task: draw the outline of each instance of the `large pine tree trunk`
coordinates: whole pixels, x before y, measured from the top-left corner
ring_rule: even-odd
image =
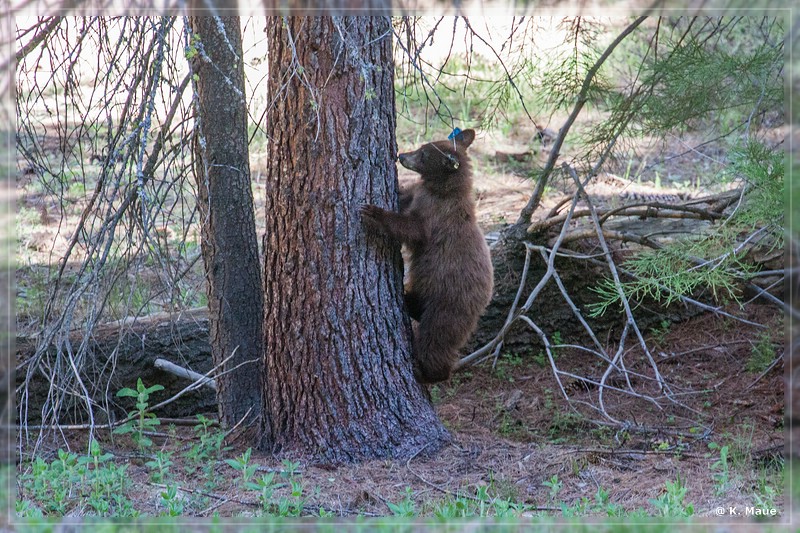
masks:
[[[407,457],[424,447],[434,451],[448,437],[425,394],[412,376],[410,323],[402,307],[402,264],[399,250],[385,239],[367,237],[360,220],[359,207],[366,203],[396,207],[397,181],[394,163],[396,155],[391,21],[388,17],[269,18],[268,27],[271,108],[267,120],[269,147],[266,193],[267,232],[265,242],[265,369],[261,448],[273,451],[295,450],[338,463],[378,457]]]
[[[237,423],[249,412],[257,416],[262,406],[260,380],[262,360],[263,290],[260,274],[249,165],[248,139],[241,36],[239,17],[195,16],[190,19],[192,31],[201,44],[192,43],[199,50],[193,61],[193,69],[197,76],[198,118],[195,152],[202,234],[202,253],[206,270],[212,358],[215,367],[230,357],[220,371],[238,368],[216,378],[220,419],[229,426]]]

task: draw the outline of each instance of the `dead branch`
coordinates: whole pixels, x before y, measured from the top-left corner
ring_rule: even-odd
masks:
[[[630,304],[624,292],[619,275],[607,244],[605,240],[599,218],[589,197],[586,193],[582,183],[577,174],[571,167],[565,164],[565,168],[572,177],[577,187],[580,194],[589,205],[591,212],[591,217],[595,228],[596,234],[602,248],[607,263],[612,274],[615,286],[623,305],[628,322],[635,332],[640,344],[654,371],[660,388],[664,389],[665,383],[638,327],[633,316]]]
[[[16,52],[15,57],[16,62],[18,63],[33,50],[37,48],[56,28],[62,21],[62,16],[53,16],[39,21],[36,26],[37,30],[38,30],[32,39]],[[8,63],[4,63],[1,68],[4,70],[9,66]]]
[[[149,408],[148,411],[151,412],[166,405],[173,402],[186,393],[205,385],[210,375],[218,369],[223,368],[226,363],[235,355],[237,349],[234,349],[233,352],[217,365],[215,366],[192,383],[168,399],[161,402]],[[257,362],[257,360],[250,360],[239,364],[215,375],[219,376],[233,371],[246,364],[249,364]]]
[[[622,242],[633,242],[637,244],[651,248],[658,249],[663,247],[657,242],[652,240],[647,237],[628,232],[616,230],[610,230],[602,229],[602,235],[608,240],[614,240]],[[596,238],[597,234],[594,229],[585,229],[583,230],[569,232],[565,237],[564,242],[582,241],[587,239]]]
[[[203,375],[189,369],[184,368],[164,359],[157,358],[154,363],[154,366],[159,369],[173,374],[179,377],[197,382],[200,381],[202,385],[204,385],[216,391],[217,390],[215,381],[205,377]]]
[[[785,356],[785,351],[779,355],[779,356],[775,358],[769,366],[750,384],[743,390],[749,390],[752,388],[781,362],[784,362]]]
[[[687,204],[669,204],[661,202],[648,202],[631,204],[614,208],[596,209],[601,225],[612,216],[635,216],[643,219],[652,218],[693,219],[712,221],[720,219],[723,215],[717,208],[716,204],[712,209],[701,209]],[[564,222],[565,215],[553,215],[563,205],[564,199],[557,206],[553,208],[547,218],[531,223],[528,228],[527,233],[537,233]],[[572,218],[590,217],[592,212],[589,208],[576,211]]]

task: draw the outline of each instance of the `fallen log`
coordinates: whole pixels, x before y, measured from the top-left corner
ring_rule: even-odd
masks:
[[[153,404],[177,393],[187,385],[186,379],[158,367],[155,363],[158,358],[202,375],[212,368],[207,309],[198,308],[172,313],[160,313],[139,317],[132,317],[98,326],[91,334],[89,341],[90,360],[85,362],[84,369],[99,369],[89,374],[94,377],[87,385],[89,392],[98,404],[103,405],[106,401],[119,410],[110,414],[114,419],[131,407],[115,397],[115,392],[125,387],[135,388],[139,377],[147,387],[158,383],[166,389],[153,395]],[[209,387],[201,387],[186,394],[156,414],[160,416],[177,418],[216,411],[215,391]],[[27,398],[28,423],[35,423],[41,420],[41,410],[51,385],[46,371],[36,370],[30,373]],[[16,384],[18,388],[25,383],[28,363],[36,352],[39,342],[37,336],[16,336]],[[70,336],[70,342],[76,347],[83,339],[84,331],[74,331]],[[44,360],[52,360],[56,355],[56,347],[51,345],[45,351]],[[69,422],[86,422],[81,418]]]

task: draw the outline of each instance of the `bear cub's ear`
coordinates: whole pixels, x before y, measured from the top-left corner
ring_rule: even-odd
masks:
[[[468,148],[474,140],[475,136],[475,131],[472,129],[468,129],[460,132],[454,137],[456,144],[464,149]]]

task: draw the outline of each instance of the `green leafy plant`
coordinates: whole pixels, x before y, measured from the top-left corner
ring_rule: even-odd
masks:
[[[556,502],[559,494],[563,487],[563,483],[559,480],[557,475],[553,475],[550,479],[542,482],[542,485],[549,488],[549,492],[548,497],[550,503]]]
[[[669,332],[671,328],[672,323],[668,320],[662,320],[658,327],[654,327],[651,331],[654,338],[657,344],[663,344],[666,336]]]
[[[135,411],[129,412],[128,417],[132,419],[113,431],[117,434],[131,434],[132,438],[139,448],[143,450],[152,446],[153,444],[152,440],[145,435],[145,431],[150,431],[157,426],[160,425],[160,421],[155,414],[147,411],[149,404],[150,395],[165,388],[161,385],[157,384],[150,387],[145,387],[140,377],[137,382],[137,389],[124,388],[117,392],[117,397],[131,397],[136,398]]]
[[[777,509],[780,501],[783,495],[783,487],[785,487],[785,477],[786,471],[784,461],[781,459],[772,465],[778,467],[777,471],[765,467],[760,470],[753,495],[753,502],[755,507],[766,510]]]
[[[748,372],[759,373],[764,372],[776,360],[775,348],[773,343],[771,334],[767,331],[760,334],[755,342],[751,342],[752,347],[750,356],[745,364],[745,368]]]
[[[191,446],[186,455],[187,460],[186,469],[190,472],[194,472],[199,465],[205,473],[210,476],[213,469],[213,461],[217,460],[223,451],[228,449],[223,444],[225,434],[221,431],[216,431],[212,430],[213,421],[203,415],[197,415],[198,423],[194,428],[194,432],[200,440]]]
[[[557,346],[563,344],[562,335],[560,331],[556,331],[552,334],[551,339],[552,351],[555,359],[556,350],[558,350]]]
[[[622,516],[624,513],[624,509],[619,505],[611,502],[609,492],[601,487],[598,487],[595,497],[595,504],[597,509],[602,510],[609,516]]]
[[[303,497],[303,484],[298,480],[291,479],[289,483],[291,488],[290,497],[281,497],[276,503],[266,504],[264,508],[268,508],[268,514],[272,514],[280,517],[297,517],[302,515],[305,505],[305,500]]]
[[[103,452],[98,442],[94,439],[90,444],[89,455],[79,457],[77,461],[78,467],[84,467],[81,472],[90,489],[86,498],[87,504],[102,516],[135,516],[139,513],[133,509],[132,503],[125,495],[131,480],[127,473],[128,465],[117,465],[112,462],[113,454]]]
[[[44,514],[42,510],[38,507],[28,500],[15,500],[15,513],[18,517],[33,518],[43,518]]]
[[[251,449],[249,449],[237,458],[224,461],[231,467],[240,472],[242,476],[238,481],[241,486],[249,490],[257,491],[260,505],[265,515],[284,517],[294,517],[301,516],[305,509],[304,489],[299,472],[300,463],[286,459],[282,461],[283,469],[280,473],[281,478],[285,479],[287,483],[276,483],[275,478],[276,472],[269,472],[258,478],[253,477],[259,465],[250,464]],[[275,491],[287,486],[290,487],[289,497],[285,496],[275,499]],[[319,516],[328,516],[327,511],[320,509]]]
[[[729,453],[728,457],[731,465],[731,468],[740,472],[745,472],[752,461],[753,441],[755,429],[755,425],[751,420],[747,419],[737,426],[736,432],[730,438],[731,440]]]
[[[599,486],[592,500],[586,497],[582,498],[571,506],[568,506],[562,502],[561,506],[562,516],[569,518],[600,513],[610,516],[626,516],[627,514],[623,507],[610,501],[610,493]]]
[[[556,408],[552,389],[546,389],[544,396],[544,407],[546,411],[552,413],[552,417],[548,429],[548,437],[553,442],[562,442],[567,438],[574,436],[575,430],[580,428],[585,424],[585,420],[583,416],[576,412]]]
[[[300,462],[293,462],[287,458],[282,460],[283,471],[281,472],[281,476],[289,478],[293,478],[298,472],[300,466]]]
[[[435,517],[446,520],[449,519],[469,517],[474,515],[470,508],[471,501],[462,496],[456,496],[444,500],[437,505],[433,512]]]
[[[404,498],[397,503],[387,502],[387,505],[392,513],[396,516],[407,517],[413,517],[417,515],[416,505],[413,499],[413,492],[410,487],[406,487],[406,493]]]
[[[154,482],[160,483],[166,481],[170,475],[169,468],[173,463],[172,459],[173,452],[160,450],[155,453],[154,458],[144,463],[151,470],[150,479]]]
[[[18,476],[23,495],[33,501],[22,500],[23,504],[18,506],[20,514],[34,516],[40,515],[44,512],[60,514],[64,514],[68,508],[72,483],[78,480],[76,472],[77,458],[76,454],[58,450],[59,459],[49,464],[40,457],[33,461],[30,466],[30,471]],[[32,503],[37,501],[39,505]]]
[[[182,499],[178,495],[178,487],[174,484],[169,484],[165,490],[160,493],[159,502],[161,506],[165,508],[164,515],[172,517],[181,516],[184,511],[184,504]]]
[[[730,470],[728,458],[729,454],[729,446],[727,445],[721,446],[713,442],[708,445],[710,450],[719,452],[719,459],[712,463],[710,467],[715,473],[713,475],[716,485],[716,490],[717,495],[722,495],[728,489],[730,478]]]
[[[490,476],[491,482],[487,485],[480,485],[475,488],[474,496],[463,493],[456,493],[434,504],[431,508],[432,515],[442,520],[470,517],[515,517],[527,510],[527,506],[516,503],[504,497],[496,495],[497,490],[494,479]],[[414,516],[418,514],[411,498],[411,489],[407,489],[407,494],[401,506],[395,506],[396,514],[403,516]]]
[[[685,500],[687,490],[679,475],[674,482],[668,481],[665,482],[665,491],[657,498],[649,500],[650,504],[655,508],[659,516],[668,517],[681,517],[692,516],[694,513],[694,508],[692,504],[687,504]]]
[[[258,468],[259,465],[249,463],[252,449],[248,448],[241,456],[235,459],[226,459],[225,462],[234,469],[240,472],[242,477],[239,479],[239,483],[243,486],[247,486]]]
[[[62,450],[58,450],[57,457],[50,463],[39,457],[31,464],[30,471],[22,474],[20,478],[22,497],[17,507],[20,513],[30,516],[45,514],[65,515],[72,509],[82,509],[83,513],[105,516],[124,516],[133,517],[139,514],[127,496],[130,483],[130,478],[127,472],[128,465],[117,465],[112,461],[113,455],[109,453],[104,453],[96,440],[91,440],[88,455],[81,456]]]
[[[260,478],[246,484],[247,489],[258,491],[259,495],[259,501],[263,510],[269,512],[272,506],[272,499],[274,491],[284,486],[283,484],[278,484],[274,482],[275,472],[269,472]]]
[[[559,359],[559,345],[563,344],[562,335],[560,331],[555,331],[552,335],[550,341],[551,346],[550,349],[550,353],[554,361]],[[545,350],[540,350],[538,353],[532,356],[532,361],[538,366],[542,368],[549,366],[549,359]]]
[[[515,381],[516,370],[522,365],[523,361],[522,357],[518,354],[506,353],[502,357],[497,363],[495,370],[495,374],[500,380],[512,382]]]
[[[281,516],[300,516],[304,510],[305,502],[303,495],[304,489],[301,481],[292,479],[290,482],[291,490],[291,499],[288,506],[289,514],[281,514]]]
[[[535,364],[541,368],[547,367],[548,363],[548,358],[546,353],[544,350],[540,350],[538,353],[532,356],[532,359]]]

